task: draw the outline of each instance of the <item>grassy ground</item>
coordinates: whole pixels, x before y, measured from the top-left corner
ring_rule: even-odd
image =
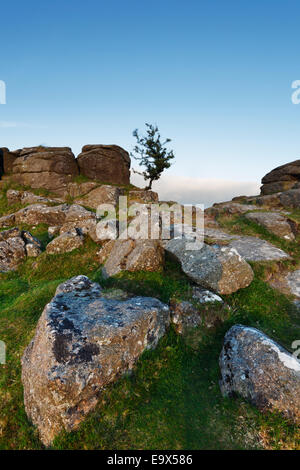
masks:
[[[238,399],[223,399],[218,387],[219,373],[218,360],[224,335],[231,325],[239,323],[258,327],[289,349],[293,340],[300,338],[300,317],[289,298],[268,286],[264,281],[265,266],[255,265],[255,279],[249,287],[224,298],[230,307],[226,322],[213,329],[198,328],[191,339],[177,336],[172,328],[160,342],[157,349],[143,354],[133,372],[105,390],[97,407],[75,433],[60,433],[53,445],[53,449],[287,449],[300,449],[300,430],[275,413],[263,415],[248,403]],[[36,429],[28,422],[23,405],[20,359],[34,332],[37,321],[45,305],[52,297],[58,284],[74,275],[85,274],[98,281],[106,288],[116,287],[141,295],[156,296],[166,303],[172,298],[189,298],[191,286],[176,264],[168,260],[162,273],[124,273],[116,279],[103,280],[95,256],[98,247],[91,240],[85,247],[65,255],[53,256],[44,253],[37,259],[29,259],[14,273],[0,274],[0,337],[7,345],[7,364],[0,366],[0,449],[42,449]],[[38,226],[33,232],[47,243],[46,226]]]

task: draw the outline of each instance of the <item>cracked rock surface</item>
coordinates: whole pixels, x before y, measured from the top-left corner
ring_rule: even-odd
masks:
[[[222,377],[220,383],[222,394],[228,396],[238,395],[248,400],[261,410],[279,410],[283,415],[300,424],[300,361],[281,346],[257,329],[240,325],[235,325],[225,335],[223,347],[219,361]]]
[[[116,380],[120,375],[133,368],[134,364],[145,349],[155,347],[169,325],[169,308],[157,299],[144,297],[135,297],[125,300],[119,300],[103,297],[100,285],[91,281],[85,276],[76,276],[58,287],[55,296],[45,308],[39,320],[34,338],[25,351],[22,360],[22,380],[24,388],[24,399],[26,412],[31,421],[38,427],[41,439],[45,445],[49,445],[57,433],[63,429],[70,431],[76,428],[85,417],[96,405],[103,387]]]

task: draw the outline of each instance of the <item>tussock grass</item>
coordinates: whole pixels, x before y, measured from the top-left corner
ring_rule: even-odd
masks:
[[[194,332],[192,344],[185,338],[177,335],[171,327],[159,344],[156,350],[144,352],[133,372],[103,391],[98,405],[76,431],[69,434],[62,432],[53,443],[52,449],[293,449],[300,449],[300,430],[276,413],[261,414],[254,407],[240,399],[224,399],[221,395],[218,383],[220,376],[218,361],[224,335],[233,324],[240,323],[259,328],[289,349],[293,340],[300,338],[300,315],[288,298],[268,286],[264,281],[264,266],[255,266],[255,279],[250,286],[223,298],[230,307],[223,323],[212,329],[199,328]],[[0,449],[43,449],[36,430],[27,419],[23,404],[23,392],[21,382],[21,355],[33,336],[37,322],[45,306],[51,299],[58,284],[75,275],[86,274],[107,289],[114,288],[123,289],[137,295],[154,296],[167,303],[172,298],[191,299],[191,284],[175,262],[167,259],[164,271],[153,273],[123,273],[115,278],[107,280],[102,279],[100,267],[97,262],[96,253],[99,247],[91,241],[87,241],[84,247],[64,255],[49,255],[45,252],[36,259],[29,259],[15,272],[0,275],[0,339],[7,343],[7,364],[0,366]],[[31,232],[47,243],[47,232],[45,226],[39,226]],[[238,220],[242,230],[257,230]],[[204,305],[202,315],[208,314]]]

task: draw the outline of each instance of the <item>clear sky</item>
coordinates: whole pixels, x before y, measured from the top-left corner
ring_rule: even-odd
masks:
[[[133,128],[142,129],[145,122],[157,123],[163,135],[171,138],[177,159],[159,187],[166,197],[177,191],[182,202],[212,202],[234,194],[257,192],[261,177],[272,168],[300,157],[300,106],[291,103],[292,82],[300,78],[299,35],[300,2],[296,0],[150,0],[110,0],[73,0],[17,1],[1,2],[1,44],[0,79],[7,83],[7,105],[0,105],[0,145],[12,149],[40,144],[71,146],[75,154],[87,143],[115,143],[130,151],[134,144],[132,133]]]

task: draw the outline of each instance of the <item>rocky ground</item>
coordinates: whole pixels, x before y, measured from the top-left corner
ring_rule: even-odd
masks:
[[[295,162],[284,171],[280,169],[266,178],[262,196],[242,197],[205,210],[205,243],[202,249],[194,252],[187,250],[185,241],[174,238],[170,240],[99,240],[95,209],[100,202],[116,202],[119,194],[128,195],[132,202],[157,202],[157,195],[126,185],[104,184],[74,175],[63,180],[64,191],[57,193],[22,186],[7,176],[1,181],[0,214],[0,338],[7,346],[7,363],[1,366],[0,387],[0,449],[40,449],[45,445],[55,449],[152,449],[300,449],[300,363],[292,354],[294,340],[300,340],[300,228],[300,191],[297,187]],[[103,152],[109,151],[109,158],[115,159],[116,146],[85,146],[80,157],[80,171],[84,173],[87,160],[98,162]],[[42,159],[48,169],[49,151],[25,149],[18,158],[18,174],[28,174],[26,155],[32,155],[35,162]],[[128,158],[121,151],[122,167],[117,177],[127,180]],[[75,163],[68,148],[59,151],[57,159]],[[278,181],[283,192],[272,193],[275,187]],[[118,229],[118,220],[111,221],[111,230]],[[278,178],[289,178],[287,187]],[[7,165],[14,161],[15,155],[9,155]]]

